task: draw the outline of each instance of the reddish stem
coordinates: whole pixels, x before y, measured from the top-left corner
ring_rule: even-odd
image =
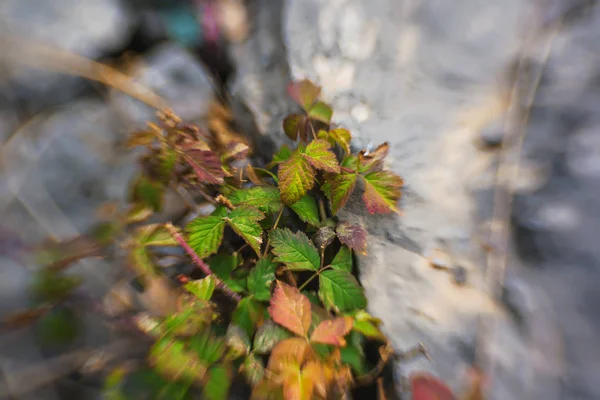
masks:
[[[210,268],[196,253],[185,240],[177,228],[168,222],[165,226],[173,238],[186,252],[191,258],[198,268],[200,268],[207,276],[212,275],[217,287],[235,301],[237,302],[241,301],[241,297],[230,289],[227,285],[214,274]]]

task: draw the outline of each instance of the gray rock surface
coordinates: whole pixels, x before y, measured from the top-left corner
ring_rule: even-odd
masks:
[[[195,121],[206,115],[214,94],[214,85],[208,71],[199,60],[184,48],[172,43],[165,43],[153,49],[133,68],[132,75],[135,80],[165,99],[170,107],[183,119],[187,121]],[[111,94],[110,100],[114,110],[124,122],[126,129],[138,129],[145,126],[147,120],[155,120],[155,110],[145,104],[118,91],[114,90]]]
[[[366,288],[372,312],[381,318],[397,350],[406,349],[421,341],[428,347],[435,364],[421,361],[400,366],[402,376],[413,370],[431,370],[456,389],[464,388],[467,369],[473,361],[480,318],[491,318],[494,329],[484,342],[493,360],[491,399],[596,399],[600,386],[591,378],[599,369],[593,338],[600,335],[594,288],[599,283],[596,232],[597,154],[592,150],[598,138],[592,114],[598,110],[593,89],[597,79],[598,20],[573,21],[565,27],[553,51],[536,105],[525,147],[527,151],[515,183],[518,193],[513,220],[515,248],[510,250],[505,293],[501,302],[491,297],[484,284],[485,254],[482,247],[481,224],[491,217],[492,196],[497,160],[496,153],[480,148],[483,127],[499,118],[510,72],[525,32],[555,20],[563,4],[536,2],[537,10],[520,0],[493,2],[476,0],[440,1],[286,0],[280,16],[272,2],[266,0],[255,2],[256,22],[249,40],[231,51],[239,71],[231,87],[237,101],[249,110],[260,134],[273,136],[278,143],[284,142],[280,119],[291,109],[283,97],[288,78],[309,78],[322,85],[324,98],[334,106],[334,121],[352,130],[357,147],[371,147],[387,140],[392,145],[388,165],[406,180],[401,217],[369,217],[358,199],[352,200],[341,217],[364,224],[370,232],[369,255],[360,259],[361,279]],[[467,283],[457,286],[451,273],[431,268],[425,256],[440,247],[466,272]],[[285,47],[278,40],[282,33]]]
[[[0,86],[4,93],[9,93],[16,100],[34,103],[34,109],[50,104],[56,104],[70,99],[80,92],[83,82],[79,79],[47,71],[39,68],[35,61],[24,65],[20,62],[29,57],[27,47],[10,45],[11,38],[17,37],[22,40],[40,41],[89,58],[96,59],[109,53],[123,48],[129,39],[133,23],[131,16],[120,0],[59,0],[55,1],[35,0],[5,0],[0,3],[0,24],[2,35],[0,46],[3,54],[0,58]]]

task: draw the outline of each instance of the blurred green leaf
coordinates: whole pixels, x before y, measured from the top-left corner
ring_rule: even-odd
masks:
[[[271,352],[277,343],[293,336],[291,332],[277,324],[273,321],[269,319],[258,330],[254,338],[253,351],[258,354],[265,355]]]
[[[274,263],[270,257],[265,257],[258,261],[254,268],[252,268],[248,277],[248,290],[253,294],[256,299],[263,301],[268,301],[271,296],[271,285],[275,277],[275,272],[277,268],[277,264]]]
[[[224,365],[215,365],[208,370],[208,379],[204,387],[203,394],[203,398],[210,400],[228,400],[228,394],[231,383],[230,371]]]
[[[258,325],[262,320],[264,316],[263,312],[265,307],[259,302],[249,297],[248,297],[241,300],[234,311],[231,320],[245,330],[249,337],[252,337]]]

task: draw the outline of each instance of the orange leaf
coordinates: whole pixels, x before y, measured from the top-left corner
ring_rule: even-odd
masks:
[[[427,373],[418,373],[412,375],[410,378],[412,395],[414,400],[456,400],[456,398],[450,389],[439,379]]]
[[[349,317],[340,317],[332,320],[323,321],[316,327],[311,336],[310,341],[315,342],[344,347],[346,343],[344,336],[349,333],[353,325],[353,319]]]
[[[300,293],[298,289],[281,282],[277,280],[277,285],[272,296],[269,309],[269,313],[274,321],[298,335],[305,336],[308,332],[311,322],[311,308],[309,299]]]
[[[276,374],[284,372],[293,372],[301,366],[306,361],[315,357],[311,346],[305,339],[296,337],[281,341],[274,348],[270,356],[268,364],[268,369],[272,372]]]
[[[302,371],[302,375],[305,381],[311,381],[313,389],[320,398],[327,398],[327,394],[330,381],[326,375],[326,367],[316,361],[310,361],[305,366]]]
[[[311,376],[305,376],[299,369],[286,375],[283,382],[284,396],[285,400],[311,400],[314,387],[314,383]]]

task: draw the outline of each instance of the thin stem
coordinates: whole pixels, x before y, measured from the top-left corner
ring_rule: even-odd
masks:
[[[241,301],[241,297],[230,289],[227,285],[214,274],[210,268],[197,254],[189,245],[185,240],[177,228],[168,222],[165,226],[175,241],[183,248],[193,261],[207,276],[212,275],[217,287],[235,301],[237,302]]]
[[[319,271],[317,271],[308,279],[300,286],[298,290],[301,291],[315,278],[319,275]]]
[[[341,171],[349,173],[356,173],[356,171],[346,167],[342,166],[340,166]]]
[[[319,197],[319,201],[318,203],[321,220],[322,221],[324,221],[327,217],[324,201],[322,197]]]
[[[284,207],[282,207],[281,211],[280,211],[272,229],[272,230],[276,229],[279,223],[281,218],[284,211]],[[266,255],[267,255],[270,243],[270,239],[268,239],[263,253],[262,258],[266,257]]]

